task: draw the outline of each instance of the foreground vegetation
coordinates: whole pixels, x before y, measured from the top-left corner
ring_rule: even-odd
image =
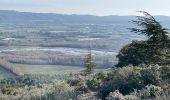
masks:
[[[169,84],[170,80],[169,72],[170,74],[170,68],[169,66],[149,65],[141,65],[139,66],[128,66],[121,68],[116,68],[111,71],[113,72],[101,72],[85,78],[83,81],[83,79],[79,80],[76,77],[76,79],[72,81],[71,85],[75,85],[78,86],[77,91],[82,91],[82,92],[87,94],[88,97],[89,93],[91,95],[98,98],[111,100],[115,100],[119,99],[122,100],[126,99],[131,100],[150,99],[154,99],[163,100],[167,100],[170,98],[169,95],[170,89]]]
[[[77,90],[81,90],[85,93],[91,93],[96,97],[105,100],[105,99],[110,100],[135,100],[146,99],[169,100],[170,98],[170,87],[169,89],[170,83],[170,58],[169,54],[170,48],[170,40],[169,38],[167,29],[162,26],[159,22],[157,22],[155,18],[148,13],[146,12],[141,12],[146,16],[142,17],[138,15],[137,20],[131,21],[134,23],[138,25],[138,27],[129,29],[133,32],[141,34],[146,36],[148,40],[138,41],[134,41],[130,44],[129,44],[122,48],[117,56],[119,60],[118,64],[115,66],[118,68],[112,68],[114,69],[110,72],[102,73],[98,73],[94,75],[87,77],[86,77],[79,82],[82,83],[81,81],[84,81],[85,86],[81,86],[78,82],[78,84],[81,87]]]
[[[67,100],[70,98],[75,98],[76,96],[76,95],[73,90],[66,82],[70,77],[71,76],[65,75],[44,75],[26,75],[24,76],[16,77],[14,78],[4,79],[0,81],[0,88],[1,86],[0,93],[0,99],[3,100],[23,100],[37,100],[41,99],[50,100]]]
[[[21,99],[23,98],[27,100],[34,99],[41,99],[50,100],[48,99],[57,100],[63,100],[74,99],[72,100],[98,99],[117,100],[118,98],[121,100],[134,100],[147,99],[168,100],[170,99],[169,95],[170,91],[169,81],[170,82],[170,66],[148,65],[142,64],[144,65],[134,66],[128,66],[121,68],[116,68],[111,71],[100,72],[95,74],[91,74],[87,76],[85,76],[80,74],[64,75],[66,76],[60,75],[31,75],[27,75],[20,77],[1,80],[0,82],[1,90],[0,88],[1,98],[2,100],[7,99],[7,98],[12,100],[17,99],[15,100]]]

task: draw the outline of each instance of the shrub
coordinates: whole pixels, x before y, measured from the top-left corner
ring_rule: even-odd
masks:
[[[161,93],[162,91],[163,93],[163,89],[161,87],[153,85],[149,85],[145,87],[147,87],[147,91],[148,89],[150,93],[150,96],[152,96],[156,97],[156,95]]]
[[[147,85],[146,87],[138,91],[136,94],[137,97],[143,99],[156,99],[156,96],[159,96],[163,94],[163,89],[161,87],[153,85]]]
[[[103,80],[107,77],[107,73],[101,72],[97,73],[96,73],[94,77],[98,80]]]
[[[55,100],[65,100],[74,99],[78,96],[77,95],[71,88],[68,84],[64,82],[59,82],[61,83],[53,83],[49,89],[49,91],[50,91],[52,92],[48,92],[44,97],[40,97],[40,99]]]
[[[160,73],[161,75],[160,71],[160,67],[162,66],[154,65],[149,65],[151,66],[142,69],[141,72],[141,77],[143,81],[144,79],[144,84],[146,85],[151,84],[155,85],[159,85],[161,80]]]
[[[124,99],[123,95],[118,91],[120,90],[117,90],[113,92],[110,92],[108,96],[107,95],[106,100],[123,100]]]
[[[87,86],[80,86],[76,88],[75,91],[76,91],[80,94],[85,94],[90,92],[90,91]]]
[[[66,82],[69,84],[71,85],[69,86],[76,86],[81,85],[82,80],[78,79],[71,79]]]
[[[99,85],[99,81],[95,78],[94,78],[90,80],[87,80],[87,83],[86,83],[89,89],[94,90],[98,89]]]
[[[109,80],[108,81],[104,81],[102,85],[100,86],[98,94],[100,98],[101,97],[103,99],[111,92],[115,90],[119,90],[119,89],[124,87],[127,82],[128,79],[130,75],[132,75],[134,67],[130,66],[128,67],[113,69],[115,70],[111,73],[113,74],[108,75],[109,79],[108,77]]]
[[[118,91],[120,90],[115,90],[114,92],[110,92],[108,96],[107,95],[106,100],[139,100],[139,98],[135,95],[127,95],[125,96]]]
[[[15,95],[16,94],[15,87],[14,87],[10,85],[5,85],[1,87],[1,91],[3,94],[10,95]]]
[[[140,90],[144,88],[146,86],[152,84],[156,86],[163,86],[163,81],[161,77],[161,70],[162,66],[154,65],[143,65],[145,64],[138,66],[131,66],[120,68],[115,68],[111,75],[112,75],[112,79],[111,76],[107,76],[109,77],[109,80],[105,81],[101,81],[103,82],[99,89],[98,95],[102,98],[105,98],[109,93],[113,91],[118,90],[124,95],[130,94],[130,93],[134,91],[134,89]],[[164,82],[164,86],[165,85],[168,84],[167,82]]]
[[[164,66],[160,68],[161,72],[161,77],[165,80],[166,80],[170,81],[170,67],[168,66]]]
[[[132,92],[133,91],[135,90],[133,89],[142,89],[145,85],[144,84],[144,80],[141,79],[140,74],[141,73],[133,73],[132,76],[131,74],[127,80],[127,82],[122,84],[119,88],[120,92],[121,90],[121,93],[125,94],[128,94]]]

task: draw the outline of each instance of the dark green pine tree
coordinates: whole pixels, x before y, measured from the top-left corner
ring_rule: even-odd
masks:
[[[138,25],[134,28],[130,28],[130,31],[136,33],[141,34],[146,36],[148,38],[145,40],[137,41],[133,41],[132,43],[125,46],[120,50],[118,55],[117,56],[117,57],[119,60],[118,64],[115,66],[120,67],[126,66],[132,64],[132,65],[147,64],[161,64],[159,65],[166,64],[170,64],[170,43],[167,29],[163,27],[162,26],[155,18],[148,13],[143,11],[141,11],[139,12],[144,14],[144,16],[137,16],[137,19],[131,21],[136,25]]]
[[[144,14],[144,16],[137,16],[137,20],[132,20],[132,23],[136,24],[139,27],[137,28],[130,28],[131,32],[142,34],[146,36],[147,38],[148,36],[148,40],[147,41],[152,43],[154,44],[158,44],[162,45],[163,43],[164,47],[168,42],[168,34],[167,36],[168,32],[167,29],[162,27],[162,25],[157,21],[156,20],[153,16],[148,13],[144,11],[139,11],[139,12]]]

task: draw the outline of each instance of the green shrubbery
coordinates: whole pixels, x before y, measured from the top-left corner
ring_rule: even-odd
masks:
[[[94,77],[98,80],[106,80],[104,79],[109,78],[107,77],[108,75],[108,74],[104,72],[98,72],[100,73],[96,73]]]
[[[150,91],[151,95],[149,96],[153,96],[155,95],[154,92],[162,91],[163,86],[169,84],[169,82],[162,77],[162,69],[166,68],[168,66],[149,65],[151,66],[145,65],[142,65],[138,66],[131,66],[120,68],[118,68],[114,69],[112,76],[112,78],[110,78],[110,80],[100,82],[103,84],[98,87],[99,89],[98,94],[101,98],[105,98],[110,92],[114,92],[115,90],[119,90],[119,92],[125,95],[127,95],[135,91],[134,90],[134,89],[141,90],[145,88],[148,86],[150,87]],[[108,77],[110,77],[109,75]]]
[[[56,75],[52,75],[54,76],[48,75],[24,75],[26,76],[21,76],[13,78],[5,79],[1,80],[0,83],[0,98],[3,100],[19,100],[23,99],[26,100],[67,100],[71,98],[73,99],[77,97],[77,93],[75,93],[74,89],[68,85],[65,81],[65,80],[69,79],[69,76],[62,75],[64,76]],[[68,78],[65,78],[66,77]]]
[[[163,89],[161,87],[153,85],[148,85],[150,86],[147,86],[148,91],[150,92],[150,96],[152,96],[156,97],[156,95],[161,93],[162,91],[163,93]]]
[[[1,86],[0,92],[1,90],[2,94],[11,95],[16,95],[15,87],[14,87],[11,85],[5,85]]]
[[[86,83],[89,89],[94,90],[98,89],[100,83],[99,82],[96,78],[91,79],[87,80],[87,82]]]
[[[11,83],[11,85],[3,85],[5,86],[1,87],[0,94],[0,98],[3,100],[24,100],[22,99],[27,100],[63,100],[76,99],[77,95],[76,91],[75,93],[73,89],[73,88],[70,87],[66,82],[62,81],[57,81],[59,82],[55,82],[46,84],[41,84],[41,86],[31,86],[17,87],[13,87]]]
[[[129,95],[134,92],[135,88],[137,90],[141,90],[146,88],[149,86],[156,86],[149,90],[147,89],[148,92],[150,92],[150,94],[147,98],[153,97],[155,96],[154,92],[158,92],[161,88],[161,91],[163,90],[164,86],[168,86],[166,85],[170,83],[166,80],[168,78],[166,77],[165,79],[166,73],[162,73],[163,70],[167,68],[167,66],[152,65],[148,65],[142,64],[144,65],[134,66],[129,66],[121,68],[115,68],[110,72],[100,72],[90,76],[91,77],[84,77],[84,82],[81,78],[82,85],[77,84],[77,85],[73,85],[76,86],[77,91],[82,91],[82,93],[88,93],[92,91],[95,92],[97,92],[98,96],[99,97],[103,99],[108,96],[110,92],[113,92],[117,90],[123,95]],[[79,83],[81,81],[76,81],[76,84],[77,82]],[[169,73],[168,71],[167,73]],[[160,88],[158,88],[159,86]]]
[[[68,80],[67,83],[71,85],[69,86],[76,86],[80,85],[81,81],[80,79],[70,79],[72,80]]]

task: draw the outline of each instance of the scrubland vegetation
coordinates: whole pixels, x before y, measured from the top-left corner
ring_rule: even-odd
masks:
[[[125,46],[121,49],[117,57],[118,57],[119,61],[117,65],[112,70],[104,72],[102,72],[87,76],[78,80],[74,80],[72,84],[73,85],[79,86],[77,90],[79,90],[83,92],[87,97],[94,96],[93,100],[94,99],[99,98],[99,99],[108,100],[138,100],[145,99],[164,100],[168,100],[170,99],[169,92],[170,92],[169,87],[169,79],[170,79],[169,75],[170,71],[169,62],[169,50],[170,48],[169,43],[169,38],[167,29],[163,28],[160,24],[160,23],[155,20],[155,18],[146,12],[142,12],[146,16],[142,17],[139,16],[137,20],[131,21],[133,22],[139,26],[138,28],[131,28],[130,30],[133,32],[146,35],[147,39],[142,41],[133,41],[132,43]]]
[[[168,74],[170,70],[169,71],[169,66],[149,65],[142,65],[138,66],[126,66],[122,68],[117,68],[112,70],[112,72],[101,72],[88,77],[87,79],[83,80],[76,80],[72,81],[71,85],[74,85],[79,86],[77,90],[83,91],[84,94],[85,92],[87,96],[91,96],[92,95],[99,98],[103,99],[112,100],[118,100],[116,99],[125,100],[134,100],[149,99],[153,99],[164,100],[168,100],[169,98],[169,78]],[[86,82],[84,84],[86,84],[83,89],[83,84],[82,82]],[[167,72],[162,73],[165,68]]]
[[[37,100],[42,99],[49,100],[53,99],[56,100],[67,100],[70,98],[74,98],[76,97],[76,93],[74,93],[73,88],[69,86],[66,82],[66,80],[68,80],[70,76],[66,75],[30,75],[26,75],[24,76],[20,76],[18,77],[1,80],[0,84],[1,88],[1,100],[7,99],[16,100],[28,100],[33,99]]]

